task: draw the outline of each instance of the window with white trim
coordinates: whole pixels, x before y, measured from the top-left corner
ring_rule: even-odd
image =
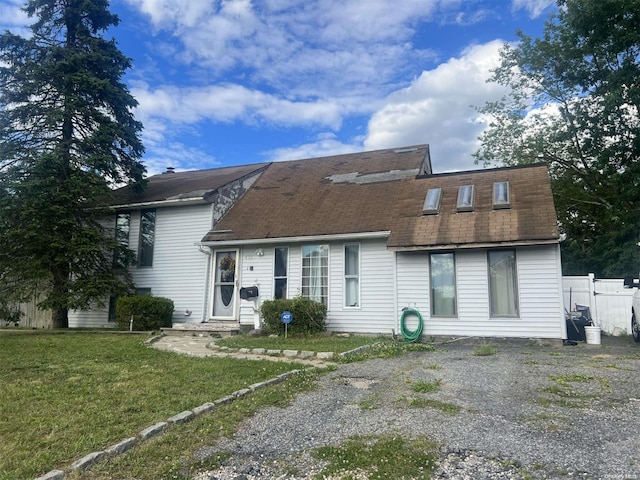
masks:
[[[329,245],[307,245],[302,247],[302,296],[321,303],[328,307],[328,289],[329,249]]]
[[[431,311],[431,316],[455,317],[457,314],[456,289],[455,258],[454,253],[434,253],[430,255]]]
[[[289,250],[288,247],[278,247],[274,249],[274,299],[287,299],[288,275],[288,254]]]
[[[492,317],[516,317],[519,315],[518,310],[518,293],[517,282],[516,259],[515,250],[489,250],[488,255],[490,309]]]
[[[360,307],[360,284],[359,280],[360,264],[360,244],[348,244],[344,246],[344,307]]]

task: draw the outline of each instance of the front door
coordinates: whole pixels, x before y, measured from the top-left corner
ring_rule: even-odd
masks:
[[[215,261],[213,303],[212,313],[214,318],[235,319],[236,285],[237,263],[237,251],[233,250],[227,251],[216,251],[214,259]]]

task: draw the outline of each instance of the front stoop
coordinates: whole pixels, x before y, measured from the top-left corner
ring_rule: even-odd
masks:
[[[196,323],[174,323],[171,328],[160,328],[165,335],[196,336],[226,337],[239,334],[241,330],[239,322],[227,321],[210,321],[212,322]]]

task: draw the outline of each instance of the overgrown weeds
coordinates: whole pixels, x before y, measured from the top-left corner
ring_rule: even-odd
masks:
[[[424,436],[412,439],[407,439],[401,434],[390,433],[376,436],[354,436],[338,446],[327,446],[316,449],[312,454],[315,458],[328,463],[315,478],[322,479],[329,477],[346,479],[367,478],[372,480],[403,479],[429,479],[436,464],[438,453],[438,445]]]

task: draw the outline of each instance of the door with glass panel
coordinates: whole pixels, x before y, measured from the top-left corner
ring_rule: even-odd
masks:
[[[237,251],[232,250],[226,251],[216,251],[214,257],[214,280],[213,303],[212,314],[214,318],[218,318],[231,319],[235,318],[236,287],[237,265]]]

